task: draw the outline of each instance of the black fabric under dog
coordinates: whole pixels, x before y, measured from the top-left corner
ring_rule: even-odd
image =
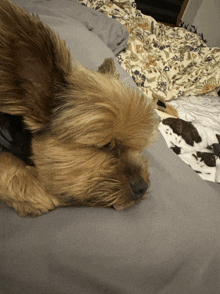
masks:
[[[32,136],[30,132],[26,129],[25,128],[22,117],[13,115],[7,114],[0,112],[0,152],[8,152],[13,154],[18,157],[22,160],[27,164],[29,165],[33,165],[33,163],[31,159],[30,158],[32,154],[32,150],[31,145]]]

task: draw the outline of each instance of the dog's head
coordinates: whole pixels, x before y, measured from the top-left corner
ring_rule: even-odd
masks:
[[[39,172],[39,176],[44,183],[47,190],[59,198],[61,205],[80,205],[109,207],[113,205],[117,210],[132,206],[140,201],[146,192],[149,185],[149,177],[147,160],[142,155],[142,151],[147,147],[154,137],[157,127],[157,122],[152,103],[139,91],[124,86],[118,79],[113,60],[107,58],[97,72],[89,70],[79,64],[68,78],[68,84],[55,98],[57,102],[49,121],[40,133],[33,138],[33,159]]]

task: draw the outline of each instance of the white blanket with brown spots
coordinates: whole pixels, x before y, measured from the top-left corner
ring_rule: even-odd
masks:
[[[165,139],[167,144],[186,164],[190,165],[193,169],[202,179],[220,183],[220,97],[210,96],[206,95],[204,96],[196,96],[182,97],[169,103],[177,109],[180,118],[169,118],[162,120],[159,126],[159,129]]]

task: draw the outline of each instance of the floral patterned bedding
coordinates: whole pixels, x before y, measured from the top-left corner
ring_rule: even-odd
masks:
[[[197,95],[207,93],[211,91],[220,85],[220,48],[208,48],[199,36],[184,29],[179,27],[169,27],[157,22],[154,18],[143,14],[136,7],[136,3],[131,0],[77,0],[82,4],[105,13],[108,17],[113,17],[126,27],[130,36],[128,42],[127,49],[118,55],[118,59],[123,68],[127,70],[141,90],[150,98],[154,98],[159,96],[165,99],[166,101],[174,99],[180,96]]]

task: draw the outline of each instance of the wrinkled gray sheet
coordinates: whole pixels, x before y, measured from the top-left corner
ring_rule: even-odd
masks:
[[[86,7],[73,0],[40,0],[36,1],[30,0],[16,0],[12,2],[14,2],[21,6],[26,8],[32,13],[41,15],[41,19],[45,22],[49,22],[54,28],[62,26],[65,26],[61,29],[66,29],[68,30],[67,34],[69,35],[74,28],[74,24],[73,20],[78,21],[83,25],[91,32],[95,34],[113,51],[115,55],[121,51],[126,48],[127,42],[129,35],[128,31],[118,22],[114,19],[111,19],[105,16],[105,14]],[[89,41],[87,45],[89,47]],[[64,40],[63,33],[62,35]]]
[[[0,209],[0,294],[29,294],[143,294],[220,294],[220,205],[219,194],[200,178],[171,151],[167,147],[164,139],[160,136],[153,146],[146,150],[146,156],[150,159],[151,185],[149,197],[139,205],[128,210],[117,212],[111,209],[97,208],[61,208],[47,215],[33,219],[21,219],[12,209],[5,207]],[[113,56],[111,50],[94,34],[75,20],[65,16],[65,10],[59,17],[54,11],[54,6],[58,0],[54,1],[35,1],[37,5],[50,3],[51,9],[46,10],[46,16],[42,16],[68,43],[74,58],[91,68],[97,68],[102,62],[104,58]],[[134,86],[133,81],[118,64],[118,70],[125,83]],[[71,1],[62,1],[62,7],[64,2],[71,4]],[[34,9],[33,4],[29,9]]]

